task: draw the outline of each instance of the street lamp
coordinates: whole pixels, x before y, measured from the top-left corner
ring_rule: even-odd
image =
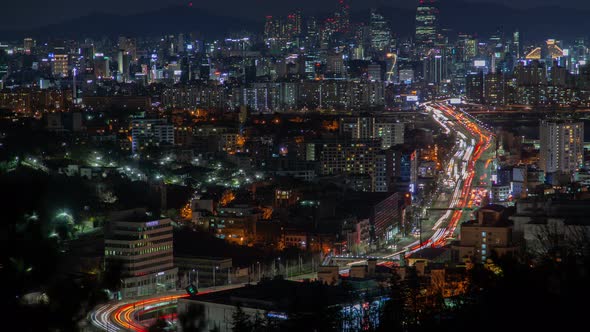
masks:
[[[258,282],[262,281],[261,280],[261,266],[259,261],[257,261],[258,269]]]
[[[192,279],[191,272],[193,272],[194,274],[195,270],[196,269],[192,269],[192,271],[190,271],[189,272],[189,276],[188,285],[192,284],[193,279],[192,281]]]
[[[215,274],[217,269],[218,271],[219,267],[220,266],[215,266],[213,270],[213,287],[217,286],[216,285]]]

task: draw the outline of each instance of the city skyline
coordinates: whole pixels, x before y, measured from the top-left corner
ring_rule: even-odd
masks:
[[[583,323],[582,306],[590,280],[590,132],[590,16],[577,0],[568,4],[577,8],[538,7],[526,9],[506,6],[505,1],[453,0],[374,1],[347,0],[303,1],[285,4],[264,0],[206,2],[140,1],[69,4],[71,0],[57,0],[46,6],[38,0],[22,0],[33,10],[24,14],[12,5],[12,32],[0,29],[0,181],[6,222],[0,224],[0,292],[19,331],[80,331],[357,332],[490,331],[517,330],[554,331]],[[39,28],[49,20],[66,21]],[[538,6],[556,4],[553,0],[544,0]],[[95,14],[68,18],[91,10]]]

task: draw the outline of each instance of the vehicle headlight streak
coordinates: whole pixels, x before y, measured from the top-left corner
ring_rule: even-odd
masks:
[[[464,130],[472,135],[471,140],[457,128],[453,128],[459,137],[458,144],[458,149],[449,163],[447,169],[447,175],[451,178],[450,182],[454,187],[448,210],[436,221],[432,229],[434,233],[431,238],[421,243],[416,242],[407,247],[406,256],[429,246],[439,247],[445,245],[447,240],[452,237],[463,215],[463,209],[473,205],[473,194],[472,186],[475,175],[475,165],[485,151],[491,146],[493,134],[481,127],[478,122],[468,114],[441,103],[428,103],[424,105],[432,115],[434,119],[444,130],[448,134],[452,131],[447,123],[454,123],[450,126],[461,126]],[[448,220],[447,227],[440,228]],[[488,160],[485,169],[490,164]],[[452,117],[455,121],[448,121]]]

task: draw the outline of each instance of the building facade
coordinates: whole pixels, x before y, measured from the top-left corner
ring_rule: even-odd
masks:
[[[563,172],[570,173],[574,172],[583,166],[583,151],[584,126],[583,122],[561,121],[541,121],[540,128],[540,166],[546,173]]]
[[[174,266],[173,257],[173,231],[170,219],[156,219],[149,216],[144,209],[134,209],[115,213],[110,216],[108,229],[105,233],[105,264],[107,269],[120,269],[122,275],[121,284],[121,298],[129,298],[149,295],[175,289],[177,280],[177,270]]]
[[[137,119],[132,121],[132,126],[131,130],[132,138],[132,148],[133,152],[136,152],[150,146],[170,145],[170,146],[174,145],[174,126],[170,124],[169,125],[165,119]]]

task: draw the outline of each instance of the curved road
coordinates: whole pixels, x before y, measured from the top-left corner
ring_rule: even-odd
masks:
[[[141,299],[122,301],[113,301],[97,307],[89,314],[88,318],[94,327],[106,331],[147,331],[147,327],[137,320],[138,317],[146,313],[172,305],[175,305],[177,300],[189,296],[183,291],[177,291],[149,297]],[[232,285],[220,286],[201,290],[196,296],[209,293],[241,287],[246,284],[230,284]]]

